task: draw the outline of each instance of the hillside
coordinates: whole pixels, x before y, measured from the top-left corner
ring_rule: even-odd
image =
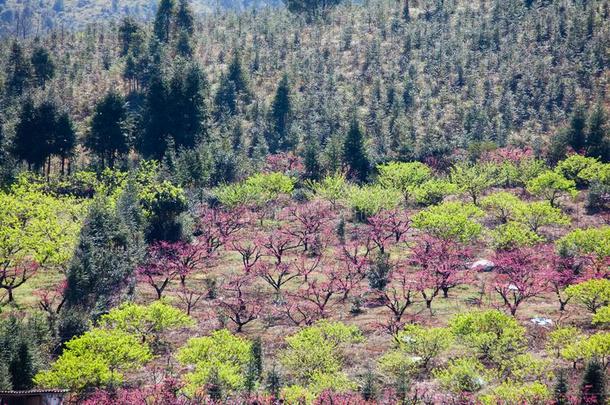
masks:
[[[287,0],[284,7],[227,7],[184,0],[109,4],[64,1],[63,11],[48,18],[68,24],[0,41],[0,403],[5,390],[67,389],[67,405],[234,405],[604,404],[607,398],[610,357],[610,102],[610,0],[575,0],[372,0],[357,4],[330,0]],[[3,7],[23,7],[7,0]]]

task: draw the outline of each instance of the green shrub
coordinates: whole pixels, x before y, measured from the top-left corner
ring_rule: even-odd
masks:
[[[429,180],[432,174],[429,167],[419,162],[391,162],[382,165],[378,165],[377,168],[379,174],[377,180],[380,185],[385,188],[392,188],[398,190],[403,194],[405,202],[408,202],[409,198],[416,188],[425,182]]]
[[[443,367],[434,371],[434,376],[439,382],[442,388],[455,394],[472,393],[479,391],[489,383],[491,376],[482,363],[475,359],[469,358],[460,358],[451,361]]]
[[[507,250],[527,246],[532,246],[542,241],[544,239],[521,223],[512,221],[505,224],[503,224],[497,227],[491,232],[492,244],[495,249]]]
[[[413,189],[413,195],[417,204],[427,206],[441,203],[447,196],[454,194],[459,190],[456,185],[444,179],[433,179],[425,182]]]
[[[546,199],[554,207],[558,198],[563,195],[568,195],[574,197],[577,195],[576,184],[573,180],[568,180],[559,173],[552,171],[547,171],[528,181],[526,188],[528,192],[536,196]]]
[[[432,206],[414,215],[412,219],[413,226],[438,238],[455,240],[466,243],[477,239],[481,233],[483,229],[482,225],[475,220],[484,216],[484,212],[473,204],[466,204],[459,202],[445,202],[439,205]]]
[[[569,233],[557,241],[556,245],[560,253],[571,256],[576,255],[581,255],[594,254],[601,258],[610,256],[610,226],[604,226],[599,228],[577,229]]]

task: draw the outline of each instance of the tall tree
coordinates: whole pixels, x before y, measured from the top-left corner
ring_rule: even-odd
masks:
[[[34,105],[31,99],[27,99],[23,105],[15,131],[12,150],[15,157],[28,163],[28,167],[37,170],[43,167],[45,162],[49,159],[52,153],[52,143],[55,135],[57,111],[55,104],[50,101],[46,101],[37,106]]]
[[[178,9],[176,15],[176,28],[178,32],[182,33],[186,33],[190,36],[194,33],[194,20],[193,13],[190,7],[188,0],[179,0]]]
[[[361,130],[356,118],[352,118],[349,130],[343,144],[343,161],[348,169],[348,175],[363,183],[367,178],[370,171],[370,163],[365,149],[362,131]]]
[[[65,171],[65,166],[66,160],[70,158],[73,155],[76,144],[76,135],[72,121],[68,113],[63,112],[56,119],[55,131],[53,139],[53,145],[52,150],[54,155],[56,155],[60,158],[61,166],[61,174],[63,175]]]
[[[585,148],[586,144],[586,110],[583,104],[576,105],[576,107],[570,118],[570,119],[566,134],[568,146],[571,146],[574,151],[579,152]]]
[[[15,41],[12,45],[8,61],[7,88],[9,93],[15,95],[21,95],[28,85],[31,77],[31,65],[24,55],[24,51],[20,44]]]
[[[289,83],[287,74],[284,74],[278,85],[271,107],[270,114],[270,131],[267,137],[267,144],[271,153],[275,153],[278,151],[284,151],[288,149],[290,145],[290,141],[288,135],[292,111],[292,107]]]
[[[176,147],[182,147],[192,148],[196,144],[200,137],[204,135],[206,121],[208,117],[205,100],[208,86],[205,76],[201,68],[195,64],[190,64],[184,71],[176,74],[173,78],[169,96],[168,104],[170,108],[170,117],[172,124],[169,128],[174,140]]]
[[[160,76],[154,76],[152,80],[147,92],[146,97],[143,127],[138,144],[138,150],[147,158],[162,159],[167,148],[172,131],[171,130],[170,104],[168,102],[170,91],[165,81]]]
[[[589,116],[587,128],[587,155],[593,157],[599,158],[604,161],[610,161],[610,141],[607,117],[603,105],[599,102],[591,112]]]
[[[31,64],[33,68],[33,72],[36,79],[38,85],[44,88],[47,81],[53,78],[55,73],[55,65],[48,50],[42,46],[38,46],[33,52],[31,58]]]
[[[175,5],[174,0],[160,0],[159,6],[156,15],[154,23],[154,33],[156,37],[160,42],[164,43],[168,43],[170,39],[172,28],[172,24],[173,18],[175,11]]]
[[[85,140],[85,146],[95,154],[100,160],[103,167],[106,164],[113,168],[116,159],[125,154],[129,151],[128,135],[125,128],[125,124],[127,117],[127,111],[125,105],[125,100],[116,92],[110,91],[105,97],[98,102],[95,107],[90,130]]]

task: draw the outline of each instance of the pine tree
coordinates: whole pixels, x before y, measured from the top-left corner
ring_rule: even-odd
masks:
[[[131,17],[123,18],[119,27],[119,42],[121,47],[120,50],[120,55],[125,56],[129,53],[132,48],[134,48],[139,39],[141,28],[137,22]]]
[[[62,113],[57,118],[53,142],[53,154],[59,156],[61,163],[61,175],[65,173],[65,161],[72,156],[76,145],[76,135],[72,121],[67,113]]]
[[[270,124],[269,126],[271,130],[267,138],[267,142],[270,153],[275,153],[278,151],[284,151],[288,149],[290,145],[288,134],[292,111],[290,89],[287,74],[284,74],[278,85],[271,107],[270,114]]]
[[[248,100],[250,96],[250,91],[247,77],[244,69],[243,68],[239,52],[235,52],[232,59],[227,71],[227,79],[233,82],[235,86],[235,90],[239,96],[245,98],[243,99]]]
[[[96,155],[100,160],[103,167],[107,163],[112,169],[116,160],[129,151],[128,136],[125,127],[125,123],[127,119],[127,111],[125,105],[125,100],[117,92],[111,91],[96,104],[94,111],[90,130],[85,140],[85,146]]]
[[[143,129],[138,144],[138,150],[146,158],[161,160],[167,148],[169,138],[172,133],[172,128],[173,121],[171,117],[172,108],[176,106],[170,103],[170,90],[164,80],[158,76],[154,76],[148,89],[146,96]]]
[[[193,13],[190,7],[188,0],[180,0],[179,2],[178,9],[176,15],[176,28],[178,32],[182,33],[186,33],[189,37],[193,35],[194,29],[194,20]]]
[[[16,95],[22,95],[24,91],[27,87],[31,77],[31,66],[29,62],[25,57],[23,49],[19,43],[15,41],[12,45],[8,63],[7,86],[9,94]]]
[[[359,125],[355,118],[353,118],[350,124],[349,130],[343,144],[343,163],[347,166],[349,176],[356,179],[361,182],[365,182],[368,176],[370,169],[370,165],[364,146],[363,135]]]
[[[172,125],[170,129],[174,139],[176,147],[185,147],[190,148],[194,147],[196,143],[205,137],[206,124],[208,117],[206,102],[205,103],[208,84],[202,69],[197,64],[190,64],[185,71],[174,78],[174,84],[172,87],[169,101],[170,107],[174,107],[174,111],[171,114]]]
[[[601,405],[605,404],[605,371],[599,362],[594,360],[588,363],[584,374],[581,389],[581,405],[590,405],[597,404]]]
[[[38,85],[44,88],[47,81],[53,78],[55,73],[55,65],[52,59],[50,54],[46,48],[39,46],[33,52],[31,59],[31,64],[33,68],[34,74]]]
[[[304,169],[304,178],[316,181],[322,177],[322,169],[319,160],[319,152],[317,144],[310,135],[305,141],[305,146],[303,159]]]
[[[213,368],[210,373],[206,386],[206,390],[209,397],[212,401],[218,401],[222,400],[223,394],[223,389],[221,381],[217,369]]]
[[[598,103],[589,116],[587,128],[587,155],[593,157],[599,158],[604,161],[610,161],[610,141],[607,122],[607,118],[602,104]]]
[[[220,83],[214,99],[215,108],[215,116],[216,120],[220,120],[224,115],[231,116],[235,115],[237,112],[237,101],[238,96],[236,87],[234,82],[230,80],[227,75],[222,75],[220,79]]]
[[[178,34],[178,39],[176,43],[176,52],[184,58],[188,58],[192,57],[193,52],[193,48],[191,42],[189,34],[183,30]]]
[[[14,355],[9,367],[9,371],[11,378],[12,386],[14,390],[27,390],[32,388],[33,384],[32,380],[35,374],[33,361],[28,344],[23,340],[18,346],[17,351]]]
[[[584,104],[578,104],[571,116],[566,136],[568,145],[571,146],[574,151],[580,152],[586,147],[586,112]]]
[[[169,43],[172,27],[171,26],[174,14],[174,9],[175,7],[174,0],[160,0],[159,6],[156,15],[154,23],[154,33],[158,41],[165,43]]]
[[[281,386],[281,381],[279,373],[277,372],[275,363],[272,368],[269,372],[267,376],[266,383],[266,387],[268,392],[274,399],[278,399],[280,394]]]
[[[263,355],[262,340],[258,336],[253,342],[251,348],[252,363],[256,374],[257,380],[259,380],[262,378],[263,370]]]
[[[554,395],[555,405],[569,405],[570,402],[567,396],[569,390],[568,381],[564,371],[561,369],[557,376],[557,380],[554,389]]]
[[[31,99],[27,99],[23,105],[15,131],[12,150],[13,154],[17,159],[27,161],[28,167],[37,170],[43,167],[53,152],[52,146],[57,122],[57,110],[55,104],[50,101],[45,101],[36,107],[33,103]]]
[[[402,15],[403,20],[407,22],[410,21],[410,13],[409,0],[404,0]]]
[[[377,394],[377,389],[375,381],[375,375],[369,368],[364,377],[364,382],[361,389],[361,395],[365,401],[375,401]]]

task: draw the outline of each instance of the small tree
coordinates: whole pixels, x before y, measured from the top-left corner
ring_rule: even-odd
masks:
[[[598,361],[592,361],[587,364],[581,387],[581,404],[604,404],[606,396],[606,387],[605,389],[606,382],[605,371]]]
[[[126,154],[129,150],[128,136],[125,125],[127,118],[127,112],[125,108],[125,102],[121,96],[115,92],[110,92],[96,104],[91,123],[91,127],[89,132],[85,139],[85,146],[99,158],[103,167],[106,163],[112,168],[117,158]]]
[[[242,274],[230,278],[222,287],[222,293],[218,300],[219,309],[221,313],[227,316],[236,326],[236,333],[242,332],[243,327],[257,318],[264,307],[264,296],[257,291],[248,290],[248,287],[252,285],[254,280],[254,276],[247,274]]]
[[[484,228],[476,220],[484,215],[483,211],[472,204],[465,204],[458,202],[445,202],[436,206],[432,206],[413,215],[412,220],[413,227],[417,228],[428,233],[437,238],[456,241],[465,243],[477,239]]]
[[[588,310],[592,313],[595,314],[600,308],[610,304],[610,280],[606,279],[592,279],[581,283],[567,287],[565,291],[568,297],[575,299]]]
[[[347,168],[349,177],[357,179],[360,182],[365,182],[370,171],[370,163],[364,145],[363,134],[357,121],[354,117],[350,124],[349,130],[344,141],[343,148],[343,161]]]
[[[538,196],[547,200],[553,208],[556,206],[556,202],[559,197],[566,194],[575,197],[577,193],[575,181],[566,179],[562,175],[552,171],[547,171],[543,173],[527,182],[527,191],[532,194]]]
[[[472,165],[462,164],[458,164],[451,169],[450,178],[452,183],[456,184],[457,187],[468,194],[472,199],[474,204],[478,205],[480,196],[483,192],[497,183],[497,175],[495,170],[495,166],[487,164],[478,164]]]
[[[379,174],[377,180],[383,187],[396,189],[402,192],[406,204],[410,197],[416,188],[431,178],[431,171],[429,167],[419,162],[391,162],[386,164],[378,165],[377,168]]]
[[[509,310],[511,315],[515,316],[519,305],[525,301],[539,295],[547,289],[547,281],[540,277],[542,267],[541,258],[537,250],[524,248],[507,251],[498,251],[494,259],[496,266],[496,272],[493,283],[493,288],[501,297],[505,305]]]

